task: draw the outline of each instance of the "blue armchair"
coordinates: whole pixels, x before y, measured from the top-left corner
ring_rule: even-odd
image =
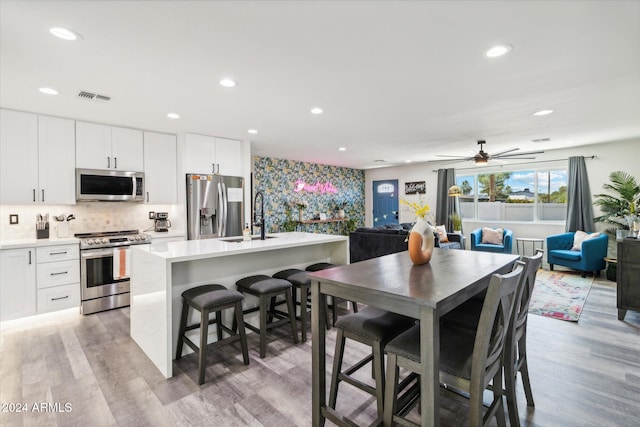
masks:
[[[552,272],[554,265],[561,265],[582,272],[582,277],[585,277],[587,271],[592,271],[595,275],[599,275],[600,271],[605,268],[605,263],[604,259],[607,255],[608,243],[608,237],[605,233],[601,233],[598,237],[582,241],[581,247],[581,251],[572,250],[575,232],[568,232],[562,234],[547,236],[546,242],[548,262]]]
[[[471,250],[480,251],[511,254],[512,252],[512,246],[513,234],[512,230],[506,229],[503,230],[503,236],[502,245],[494,244],[482,243],[482,228],[478,228],[470,233],[471,246]]]

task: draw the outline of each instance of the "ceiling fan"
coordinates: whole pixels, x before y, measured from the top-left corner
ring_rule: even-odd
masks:
[[[483,150],[483,146],[487,142],[484,140],[476,141],[480,147],[480,151],[476,154],[472,156],[462,156],[442,155],[438,155],[438,157],[446,157],[455,159],[455,161],[474,161],[476,165],[486,165],[489,160],[506,159],[535,159],[535,157],[521,157],[529,155],[544,153],[544,151],[538,151],[518,153],[512,153],[520,149],[518,148],[511,149],[493,154],[489,154]]]

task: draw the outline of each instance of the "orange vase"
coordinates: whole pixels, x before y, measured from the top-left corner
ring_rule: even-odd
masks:
[[[420,265],[428,263],[430,261],[433,251],[435,243],[434,234],[434,229],[424,218],[420,218],[413,227],[409,235],[408,249],[410,258],[414,265]]]

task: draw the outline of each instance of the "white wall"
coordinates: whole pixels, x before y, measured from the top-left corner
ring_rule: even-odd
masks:
[[[400,196],[408,199],[416,196],[404,196],[404,182],[425,181],[427,193],[422,197],[430,206],[435,218],[437,175],[436,169],[454,167],[457,175],[468,173],[499,171],[503,169],[509,170],[527,168],[549,167],[558,165],[567,167],[567,158],[573,156],[596,156],[596,158],[586,160],[591,194],[603,193],[603,184],[609,181],[609,173],[619,170],[624,171],[640,179],[640,139],[589,145],[557,150],[548,150],[544,153],[536,155],[536,160],[523,164],[516,161],[506,162],[502,166],[480,167],[470,167],[469,163],[430,162],[419,164],[411,164],[394,167],[365,170],[365,204],[366,210],[365,221],[367,226],[372,226],[372,195],[373,181],[392,179],[398,179]],[[511,222],[491,223],[487,221],[463,220],[463,230],[468,239],[469,232],[484,225],[493,226],[505,226],[514,231],[514,237],[523,237],[544,238],[549,235],[564,232],[564,222],[554,223]],[[399,222],[413,222],[414,217],[407,207],[401,204]],[[594,216],[600,215],[598,209],[594,206]],[[595,224],[599,230],[605,228],[602,224]]]

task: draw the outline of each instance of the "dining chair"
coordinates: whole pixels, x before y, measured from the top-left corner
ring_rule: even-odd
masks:
[[[529,376],[526,351],[526,335],[528,312],[538,270],[542,264],[543,250],[538,248],[532,257],[523,257],[524,270],[520,280],[505,345],[504,368],[504,392],[507,399],[507,404],[511,426],[515,427],[520,425],[516,397],[516,387],[517,373],[520,371],[528,407],[534,407],[534,403]],[[476,299],[472,299],[451,311],[441,318],[441,323],[447,324],[475,331],[478,326],[478,321],[482,308],[482,302]]]
[[[493,274],[483,303],[477,330],[474,332],[464,328],[443,323],[440,328],[440,383],[443,388],[460,391],[469,396],[469,426],[476,426],[486,425],[495,416],[499,426],[506,426],[502,387],[489,387],[490,383],[502,385],[502,361],[507,335],[508,326],[523,269],[519,262],[512,272],[503,275]],[[406,425],[418,425],[404,417],[420,399],[411,399],[407,405],[399,405],[405,395],[399,396],[398,378],[400,368],[407,369],[414,373],[420,372],[420,326],[415,326],[388,342],[385,348],[387,355],[387,371],[384,410],[384,425],[391,425],[396,422]],[[483,392],[489,388],[493,393],[493,400],[483,415]],[[410,393],[416,390],[408,389],[404,393]]]

